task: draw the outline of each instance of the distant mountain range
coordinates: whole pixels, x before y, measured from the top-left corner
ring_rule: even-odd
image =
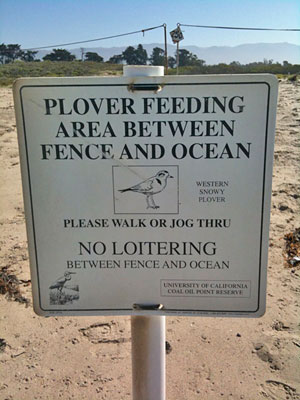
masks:
[[[300,46],[298,45],[287,43],[256,43],[252,44],[244,44],[236,46],[215,46],[209,47],[187,46],[181,45],[181,48],[184,48],[197,55],[198,58],[205,60],[206,64],[231,63],[229,62],[237,61],[243,64],[262,61],[265,59],[281,63],[285,60],[293,64],[300,64]],[[84,51],[96,52],[103,57],[105,61],[114,55],[120,54],[125,50],[127,46],[123,46],[121,47],[112,47],[108,48],[102,47],[93,47],[91,48],[85,47]],[[153,43],[151,44],[143,44],[143,47],[147,50],[148,56],[150,56],[154,47],[159,47],[164,49],[164,44],[160,43]],[[76,55],[76,59],[81,59],[82,52],[80,48],[76,48],[72,49],[68,49],[72,54]],[[168,55],[174,56],[176,50],[176,46],[169,44],[168,47]],[[37,58],[42,58],[53,50],[45,51],[38,51]]]

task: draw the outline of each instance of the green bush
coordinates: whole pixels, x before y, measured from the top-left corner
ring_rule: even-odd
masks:
[[[74,60],[74,61],[59,62],[55,61],[29,62],[17,61],[7,64],[0,65],[0,86],[7,86],[11,85],[15,79],[22,77],[53,77],[92,76],[115,76],[122,75],[122,70],[123,66],[119,64],[113,64],[98,62]],[[179,67],[179,75],[207,74],[234,74],[257,73],[267,73],[276,74],[282,77],[287,77],[292,81],[296,80],[295,76],[300,75],[300,65],[293,65],[286,62],[283,63],[259,62],[243,65],[235,62],[229,64],[221,63],[217,65],[211,65],[199,64],[187,66]],[[177,68],[168,68],[168,74],[173,75],[177,73]]]
[[[49,61],[37,62],[29,62],[17,61],[8,64],[0,65],[0,86],[6,86],[11,85],[15,79],[23,77],[61,77],[83,76],[122,75],[122,65],[111,64],[95,62],[83,62],[76,60],[78,61],[62,62]]]

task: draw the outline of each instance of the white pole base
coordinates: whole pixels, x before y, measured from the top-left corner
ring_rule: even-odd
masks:
[[[132,77],[137,77],[144,76],[142,77],[149,76],[164,76],[164,67],[162,66],[155,66],[135,65],[132,65],[128,66],[124,66],[123,69],[123,76]]]

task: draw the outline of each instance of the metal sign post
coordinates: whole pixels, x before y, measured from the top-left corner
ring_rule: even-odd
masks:
[[[165,400],[165,316],[150,316],[143,315],[139,316],[131,316],[132,358],[132,384],[133,400]],[[163,67],[148,67],[128,66],[124,68],[124,76],[130,77],[143,76],[164,76],[164,71]],[[161,308],[158,306],[151,306],[136,305],[135,308],[141,310],[141,315],[144,309],[148,309]]]
[[[131,316],[131,323],[132,351],[132,386],[133,400],[165,400],[165,316]]]
[[[171,37],[174,44],[176,44],[176,60],[177,76],[179,73],[179,42],[183,40],[184,38],[180,26],[179,22],[177,25],[177,28],[170,32]]]

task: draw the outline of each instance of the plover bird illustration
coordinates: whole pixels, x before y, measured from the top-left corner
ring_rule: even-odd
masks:
[[[73,274],[77,274],[74,272],[70,272],[68,271],[64,273],[64,276],[56,280],[49,288],[52,289],[57,289],[57,291],[60,295],[61,294],[64,287],[67,281],[71,280],[71,275]]]
[[[158,194],[166,188],[167,184],[167,178],[174,178],[169,173],[169,172],[165,170],[160,170],[155,176],[151,177],[144,181],[138,184],[131,187],[125,189],[119,190],[122,193],[129,191],[144,194],[146,197],[147,209],[150,208],[156,209],[160,207],[154,203],[153,195]]]

